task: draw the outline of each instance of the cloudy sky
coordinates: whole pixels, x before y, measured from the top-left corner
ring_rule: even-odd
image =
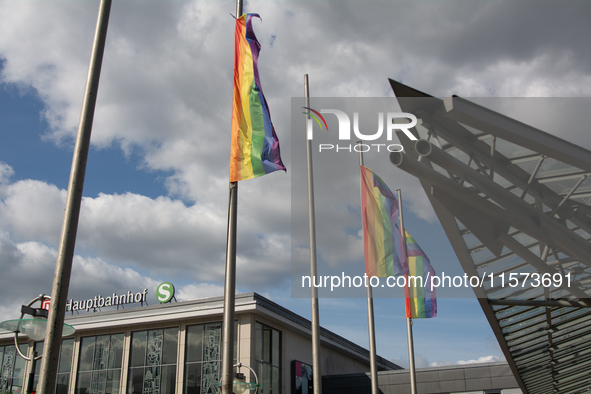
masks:
[[[234,1],[115,0],[112,7],[93,130],[69,298],[84,299],[95,295],[151,289],[164,280],[175,283],[179,301],[222,294],[226,237],[233,59]],[[589,47],[591,8],[589,1],[492,1],[462,0],[394,1],[313,0],[295,1],[247,1],[244,10],[262,15],[253,25],[262,47],[259,63],[261,79],[288,171],[239,183],[238,292],[256,291],[309,318],[309,299],[291,297],[291,234],[293,197],[299,185],[290,170],[300,165],[297,147],[305,143],[292,124],[292,97],[303,96],[303,75],[309,74],[312,97],[393,97],[387,78],[392,78],[437,97],[591,97],[591,55]],[[0,297],[0,320],[15,318],[20,306],[41,293],[50,293],[72,156],[99,1],[0,0]],[[440,299],[438,318],[415,322],[415,342],[418,366],[503,358],[475,299]],[[317,211],[327,229],[320,234],[320,261],[333,268],[343,261],[361,261],[359,206],[338,207],[319,196]],[[404,208],[409,229],[435,263],[434,255],[460,269],[433,212],[414,178],[394,171],[383,179],[413,198]],[[397,299],[376,299],[377,354],[403,364],[407,363],[403,304]],[[367,347],[364,299],[321,299],[321,325]],[[315,181],[338,186],[357,181],[325,167]],[[345,238],[347,248],[338,247]]]

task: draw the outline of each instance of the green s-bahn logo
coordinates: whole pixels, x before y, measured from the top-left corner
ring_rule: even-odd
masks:
[[[161,303],[166,303],[170,301],[173,297],[175,292],[175,289],[173,284],[169,282],[164,282],[159,285],[158,286],[155,293],[157,300]]]

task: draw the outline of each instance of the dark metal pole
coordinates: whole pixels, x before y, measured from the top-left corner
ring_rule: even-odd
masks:
[[[375,326],[373,299],[373,292],[371,286],[367,286],[366,289],[367,300],[368,318],[369,343],[370,357],[371,386],[372,390],[372,394],[379,394],[378,376],[377,369],[377,354],[376,349]],[[361,149],[359,151],[359,165],[364,167],[363,153]],[[358,146],[361,146],[361,141],[358,141]],[[360,182],[364,182],[362,178]],[[365,186],[361,185],[361,189]]]
[[[81,203],[84,180],[94,113],[98,89],[101,68],[111,4],[111,0],[101,0],[86,85],[78,131],[74,152],[62,227],[52,291],[51,302],[47,325],[47,329],[42,361],[42,366],[39,390],[40,394],[53,394],[55,390],[59,355],[73,258]]]
[[[223,335],[222,339],[223,347],[222,361],[221,390],[222,394],[233,394],[233,386],[234,331],[235,309],[236,275],[236,243],[237,221],[237,212],[238,182],[231,182],[229,185],[229,196],[228,219],[227,237],[226,260],[224,292],[223,327]],[[239,18],[243,12],[243,5],[242,0],[236,0],[236,18]]]
[[[37,361],[36,358],[38,355],[36,351],[33,351],[32,354],[30,362],[30,369],[28,377],[27,390],[27,392],[32,392],[34,389],[34,381],[36,369],[36,365]]]
[[[417,394],[416,374],[414,355],[414,345],[412,327],[412,318],[407,317],[407,340],[408,344],[409,364],[410,375],[411,391],[412,394]],[[399,222],[401,234],[404,240],[404,254],[408,265],[408,257],[406,241],[406,235],[404,227],[403,214],[401,198],[401,191],[399,188],[397,191],[398,196],[399,210]],[[409,285],[407,282],[407,288]]]
[[[307,158],[308,192],[309,214],[309,231],[310,253],[310,275],[312,279],[311,294],[311,318],[312,340],[313,374],[313,394],[322,394],[322,388],[321,361],[320,338],[318,291],[314,284],[315,279],[317,276],[317,259],[316,246],[315,223],[314,193],[313,178],[312,153],[312,147],[311,140],[307,138]],[[305,103],[306,107],[310,107],[309,98],[309,92],[308,75],[304,74],[305,84]],[[306,116],[306,137],[308,134],[308,127],[312,127],[311,119],[309,115]]]
[[[236,239],[238,182],[231,182],[229,189],[228,225],[227,234],[226,266],[224,292],[223,327],[223,336],[222,373],[222,394],[233,394],[233,377],[234,333],[235,305],[236,269]]]

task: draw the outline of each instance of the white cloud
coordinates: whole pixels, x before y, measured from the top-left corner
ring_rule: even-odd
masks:
[[[119,195],[100,194],[96,198],[84,197],[82,204],[76,245],[78,254],[96,257],[158,276],[162,275],[177,276],[198,281],[213,281],[221,284],[224,275],[227,211],[217,209],[213,204],[195,204],[187,207],[183,202],[165,197],[153,199],[133,193]],[[25,180],[6,185],[0,192],[3,203],[0,207],[0,228],[9,233],[11,237],[20,242],[31,240],[42,242],[56,249],[58,244],[66,192],[44,182]],[[241,215],[237,262],[240,275],[239,285],[248,288],[270,282],[278,285],[285,280],[289,271],[290,247],[289,229],[287,225],[276,227],[276,231],[268,233],[267,222],[269,215]]]
[[[465,360],[461,360],[456,362],[456,364],[461,365],[471,364],[482,363],[489,363],[494,362],[503,361],[506,359],[502,356],[498,356],[490,355],[488,356],[484,356],[477,358],[479,359]]]
[[[177,300],[180,301],[184,301],[197,299],[210,297],[223,296],[224,287],[219,285],[206,283],[202,283],[200,284],[190,284],[182,287],[175,291]]]
[[[2,278],[11,278],[2,282],[3,302],[0,308],[0,320],[18,318],[20,311],[20,306],[27,303],[38,295],[43,294],[51,295],[57,254],[56,249],[37,242],[16,243],[11,240],[6,232],[0,232],[0,260],[3,264],[3,271]],[[143,275],[130,268],[123,268],[105,261],[98,258],[87,258],[76,256],[73,262],[68,297],[77,300],[91,298],[99,294],[122,293],[129,290],[138,291],[144,288],[155,289],[159,281]]]
[[[54,246],[58,243],[65,202],[65,191],[61,191],[56,187],[40,181],[30,180],[22,180],[5,186],[0,192],[0,199],[4,202],[0,207],[0,215],[1,221],[0,228],[10,231],[15,240],[20,241],[32,240],[44,242]]]
[[[466,365],[470,364],[489,363],[496,362],[505,361],[505,357],[501,356],[490,355],[486,356],[482,356],[476,359],[467,360],[449,361],[431,361],[424,355],[416,353],[415,356],[415,367],[420,368],[439,367],[457,365]],[[406,369],[410,368],[408,358],[400,357],[402,358],[393,358],[389,360],[401,366]]]
[[[14,171],[12,167],[7,164],[3,162],[0,162],[0,185],[5,184],[3,183],[8,183],[9,180],[14,173]]]

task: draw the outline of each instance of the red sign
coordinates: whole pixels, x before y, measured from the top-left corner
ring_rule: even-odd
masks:
[[[41,308],[49,311],[50,308],[50,304],[51,300],[47,299],[46,299],[42,301]]]

